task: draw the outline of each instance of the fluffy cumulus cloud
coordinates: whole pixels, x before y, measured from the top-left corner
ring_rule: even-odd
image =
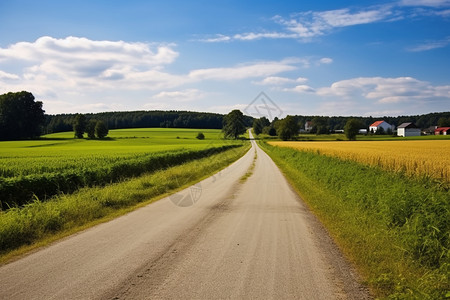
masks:
[[[61,87],[103,87],[133,89],[141,88],[152,89],[159,89],[170,88],[191,82],[208,79],[215,80],[231,80],[272,75],[295,69],[292,61],[259,62],[229,67],[210,68],[193,70],[187,74],[178,75],[164,71],[165,66],[173,63],[180,54],[174,50],[175,45],[156,45],[145,43],[132,43],[121,41],[96,41],[85,38],[71,37],[60,39],[49,37],[42,37],[33,42],[20,42],[5,48],[0,48],[0,79],[6,88],[6,81],[10,82],[22,78],[21,85],[45,84],[56,83]],[[3,64],[12,64],[17,63],[25,67],[17,74],[1,69]]]
[[[450,99],[450,86],[434,86],[427,82],[410,77],[385,78],[381,77],[362,77],[352,79],[339,81],[334,83],[329,87],[325,87],[317,89],[316,93],[321,96],[337,96],[345,99],[354,98],[363,98],[381,103],[394,103],[405,102],[428,101],[443,99],[447,101]]]
[[[60,90],[66,88],[81,88],[85,89],[102,87],[107,88],[133,88],[136,84],[130,84],[131,81],[148,83],[149,86],[164,86],[171,81],[175,83],[178,79],[160,71],[165,65],[173,63],[178,56],[178,52],[173,49],[175,45],[152,45],[144,43],[130,43],[122,41],[96,41],[78,37],[69,37],[62,39],[44,36],[33,42],[20,42],[5,48],[0,48],[0,67],[4,64],[18,64],[24,66],[19,75],[0,70],[0,80],[23,78],[20,83],[8,82],[3,82],[3,88],[14,89],[15,85],[20,84],[20,87],[36,90],[36,86],[57,86]],[[44,92],[42,88],[37,88],[37,92]]]

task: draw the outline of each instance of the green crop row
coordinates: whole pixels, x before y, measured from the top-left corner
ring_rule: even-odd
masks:
[[[344,251],[359,267],[372,290],[377,297],[386,297],[394,299],[440,299],[450,296],[450,192],[426,178],[412,179],[399,173],[389,172],[376,167],[365,166],[353,161],[346,161],[310,152],[304,152],[292,149],[275,147],[261,142],[262,146],[280,167],[305,201],[322,221]]]
[[[0,178],[0,209],[6,209],[13,206],[21,206],[36,199],[44,200],[60,193],[71,193],[80,188],[87,186],[104,185],[109,183],[116,182],[132,177],[157,170],[181,164],[191,160],[202,158],[208,156],[225,151],[232,148],[238,147],[241,145],[225,145],[220,147],[215,147],[199,150],[179,150],[161,153],[153,153],[143,156],[138,156],[126,159],[119,159],[102,165],[95,168],[82,167],[81,164],[79,169],[70,169],[66,171],[36,174],[6,178]]]

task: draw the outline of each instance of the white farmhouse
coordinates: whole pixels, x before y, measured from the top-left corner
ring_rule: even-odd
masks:
[[[393,130],[394,128],[393,126],[383,120],[379,121],[377,121],[372,124],[369,128],[369,132],[371,132],[376,133],[379,128],[383,128],[384,132],[386,133],[388,130],[389,129]]]
[[[403,123],[397,127],[397,135],[400,136],[406,137],[409,136],[420,136],[421,134],[421,130],[413,123]]]

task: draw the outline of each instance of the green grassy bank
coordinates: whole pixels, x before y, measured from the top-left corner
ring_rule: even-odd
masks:
[[[352,161],[345,161],[312,153],[302,152],[293,149],[273,147],[261,141],[263,148],[283,171],[288,179],[307,204],[323,223],[344,253],[358,268],[374,295],[379,298],[396,299],[441,299],[450,298],[449,274],[450,270],[450,203],[449,192],[426,178],[411,179],[398,173],[387,172],[377,168],[364,166]]]

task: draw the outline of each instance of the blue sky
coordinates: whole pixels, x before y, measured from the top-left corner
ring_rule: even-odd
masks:
[[[0,5],[0,93],[25,90],[32,92],[38,101],[43,101],[46,113],[62,113],[137,110],[188,110],[225,113],[238,108],[253,115],[260,102],[256,97],[263,91],[270,99],[269,104],[278,109],[272,113],[280,117],[290,114],[313,115],[332,115],[393,116],[450,111],[450,0],[346,1],[211,1],[19,1],[1,0]]]

